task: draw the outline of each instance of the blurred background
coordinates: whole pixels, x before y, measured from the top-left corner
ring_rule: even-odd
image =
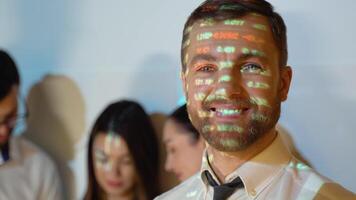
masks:
[[[22,78],[21,94],[27,102],[30,114],[27,127],[16,133],[25,135],[48,152],[58,164],[65,186],[68,199],[81,199],[86,188],[86,148],[88,132],[97,116],[108,103],[121,98],[129,98],[141,102],[148,112],[156,117],[157,129],[161,130],[162,115],[166,114],[173,110],[182,98],[181,83],[179,79],[181,34],[185,20],[192,10],[203,1],[193,0],[168,1],[162,0],[140,1],[107,0],[103,1],[87,0],[51,0],[0,0],[0,46],[11,54],[19,67]],[[351,191],[356,192],[356,130],[356,78],[356,28],[354,20],[356,16],[356,2],[352,0],[329,1],[321,0],[301,0],[297,1],[271,0],[277,10],[284,18],[288,28],[289,62],[294,72],[289,98],[284,104],[280,124],[289,135],[292,143],[306,161],[322,174],[341,184]]]

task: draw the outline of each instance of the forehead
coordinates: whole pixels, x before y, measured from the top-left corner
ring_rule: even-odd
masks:
[[[129,151],[126,143],[125,140],[117,135],[102,133],[100,133],[95,137],[94,142],[93,149],[102,151],[107,154],[114,155],[120,155],[129,154]]]
[[[186,47],[191,54],[204,52],[202,48],[200,51],[195,48],[199,47],[205,47],[215,45],[225,45],[237,47],[244,46],[269,52],[278,50],[274,41],[272,32],[267,17],[254,13],[250,13],[241,17],[220,19],[206,18],[195,21],[193,25],[190,28],[189,37],[185,40]],[[196,51],[192,53],[193,47]]]
[[[208,17],[195,21],[191,27],[191,34],[197,31],[206,30],[213,30],[220,29],[236,31],[241,31],[252,32],[258,35],[265,35],[271,32],[270,24],[267,17],[256,13],[249,13],[239,17]]]
[[[176,141],[186,137],[189,135],[185,133],[182,133],[187,131],[189,130],[186,130],[179,124],[173,120],[172,119],[168,119],[164,126],[163,137],[164,142],[168,143],[172,142],[176,142]]]
[[[177,136],[177,132],[179,131],[177,123],[172,120],[173,119],[168,119],[165,123],[163,131],[163,139],[164,141],[169,140],[174,137]]]

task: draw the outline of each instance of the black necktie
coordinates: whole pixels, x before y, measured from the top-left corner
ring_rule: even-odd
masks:
[[[214,191],[213,200],[225,200],[230,196],[231,196],[236,189],[244,187],[243,183],[240,177],[235,178],[232,182],[219,185],[218,184],[213,178],[211,174],[207,171],[204,171],[205,174],[209,184],[213,187]]]
[[[3,160],[4,163],[10,159],[9,143],[9,141],[7,141],[0,150],[1,155],[0,156],[2,156]]]

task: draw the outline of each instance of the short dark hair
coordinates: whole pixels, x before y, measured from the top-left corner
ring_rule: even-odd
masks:
[[[0,100],[1,100],[8,95],[12,87],[12,86],[21,84],[20,83],[19,73],[14,61],[11,57],[6,51],[2,50],[0,50]]]
[[[84,200],[94,200],[99,199],[99,196],[102,190],[97,181],[94,172],[93,160],[92,155],[94,140],[99,133],[109,134],[109,132],[120,136],[127,144],[129,151],[133,158],[137,172],[147,199],[152,199],[159,194],[159,182],[158,178],[159,162],[158,141],[152,124],[150,118],[139,104],[133,101],[121,100],[108,106],[100,115],[96,121],[92,129],[89,140],[88,155],[88,185],[86,194]]]
[[[187,132],[194,143],[198,141],[200,137],[200,135],[199,133],[192,124],[188,116],[186,104],[184,104],[175,110],[169,117],[171,119],[175,122],[179,124],[185,129],[188,131],[189,132]]]
[[[286,27],[284,22],[282,18],[279,14],[275,12],[273,6],[268,2],[264,0],[207,0],[192,12],[185,24],[183,32],[183,36],[181,50],[181,56],[182,68],[184,72],[186,70],[185,55],[185,51],[186,49],[184,44],[191,34],[187,31],[196,21],[209,18],[212,18],[216,20],[224,20],[230,18],[234,18],[241,17],[249,13],[256,13],[267,17],[273,34],[273,38],[280,53],[279,60],[279,66],[286,66],[288,57],[287,42]]]

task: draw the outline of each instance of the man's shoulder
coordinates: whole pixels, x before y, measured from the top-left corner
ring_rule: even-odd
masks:
[[[47,167],[53,165],[53,163],[52,159],[48,156],[46,152],[44,151],[38,146],[29,140],[21,136],[16,136],[12,138],[11,137],[13,148],[13,153],[17,155],[16,156],[17,158],[22,160],[22,162],[27,163],[32,163],[34,162],[40,164],[38,163],[44,164],[45,162]]]
[[[177,186],[170,190],[162,194],[155,198],[155,200],[163,200],[165,199],[169,200],[173,200],[196,199],[196,198],[199,194],[199,193],[203,191],[203,184],[200,178],[200,172],[199,172],[194,175]]]
[[[349,191],[343,187],[339,184],[333,182],[329,182],[324,184],[323,185],[320,189],[316,195],[314,199],[318,200],[319,199],[344,199],[346,200],[351,199],[355,200],[356,199],[356,195],[350,191]]]
[[[295,185],[299,185],[297,186],[299,192],[298,196],[302,199],[340,199],[341,196],[343,200],[344,199],[356,199],[356,195],[344,188],[339,184],[334,182],[328,178],[320,174],[315,170],[306,165],[297,159],[294,158],[289,164],[287,171],[289,171],[293,181]]]

